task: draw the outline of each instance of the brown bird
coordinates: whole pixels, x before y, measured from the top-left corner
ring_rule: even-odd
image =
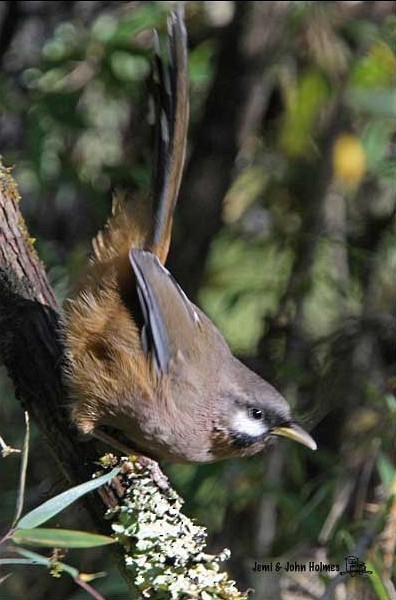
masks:
[[[315,450],[317,444],[292,418],[288,403],[276,390],[233,356],[224,338],[206,315],[186,297],[183,291],[163,265],[168,254],[173,216],[180,185],[185,156],[189,111],[187,65],[187,44],[182,12],[179,7],[170,16],[168,31],[168,58],[166,64],[160,57],[157,37],[152,80],[156,121],[155,152],[151,198],[147,202],[133,201],[125,195],[116,194],[112,214],[105,230],[93,241],[93,259],[83,286],[76,298],[68,303],[66,310],[66,342],[68,361],[65,374],[72,396],[72,418],[80,431],[94,436],[124,451],[137,451],[153,458],[181,462],[209,462],[227,458],[253,455],[263,449],[273,436],[287,436]]]

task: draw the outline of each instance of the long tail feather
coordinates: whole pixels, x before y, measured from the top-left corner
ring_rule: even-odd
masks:
[[[155,34],[154,43],[155,55],[153,73],[153,92],[155,107],[155,146],[152,185],[153,213],[153,224],[148,247],[164,263],[168,254],[174,209],[177,201],[185,158],[189,115],[188,82],[187,37],[183,17],[183,9],[179,6],[171,15],[168,25],[168,62],[166,66],[160,55],[158,38]]]

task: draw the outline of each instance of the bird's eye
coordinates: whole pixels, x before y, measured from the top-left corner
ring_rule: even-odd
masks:
[[[250,408],[248,412],[249,415],[252,419],[257,420],[261,420],[263,417],[263,412],[261,409],[255,408]]]

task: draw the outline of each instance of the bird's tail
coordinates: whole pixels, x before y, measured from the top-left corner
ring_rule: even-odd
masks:
[[[158,37],[154,31],[154,56],[152,74],[152,96],[154,107],[154,153],[152,174],[151,197],[149,201],[129,200],[128,194],[117,192],[114,197],[112,214],[104,231],[100,232],[93,240],[93,262],[98,266],[127,257],[130,249],[135,247],[150,250],[164,264],[169,249],[174,210],[179,192],[185,158],[189,115],[188,83],[187,40],[182,7],[178,6],[172,13],[168,22],[167,58],[162,59]]]

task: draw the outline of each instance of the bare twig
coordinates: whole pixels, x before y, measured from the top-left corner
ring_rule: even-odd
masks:
[[[75,583],[87,592],[90,596],[96,600],[106,600],[99,592],[88,583],[84,581],[81,577],[76,577],[78,578],[74,579]]]
[[[20,449],[11,447],[5,442],[4,438],[0,435],[0,442],[1,454],[3,458],[4,458],[14,453],[20,453],[21,451]]]

